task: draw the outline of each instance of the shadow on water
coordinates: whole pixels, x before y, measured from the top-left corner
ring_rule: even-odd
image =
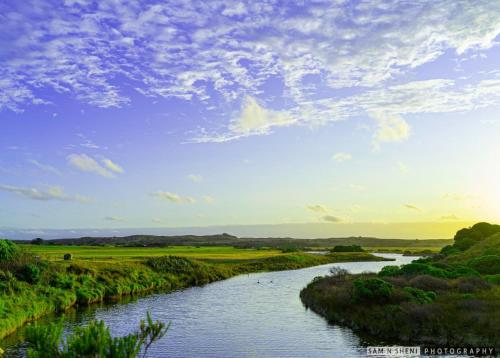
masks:
[[[170,330],[164,338],[153,345],[150,350],[150,357],[339,357],[359,357],[367,355],[364,346],[367,342],[366,338],[360,338],[349,329],[329,324],[321,317],[305,308],[299,298],[299,291],[315,277],[326,275],[332,266],[340,266],[354,273],[368,271],[377,272],[388,262],[355,262],[323,265],[304,269],[242,275],[200,287],[195,287],[166,294],[157,293],[141,297],[128,297],[116,303],[105,303],[89,307],[70,310],[64,316],[66,334],[76,326],[84,325],[91,319],[103,319],[110,328],[113,335],[124,335],[136,330],[141,319],[150,311],[154,319],[172,323]],[[0,344],[8,348],[10,354],[22,355],[24,350],[21,343],[23,329]],[[406,264],[416,258],[393,254],[380,255],[395,258],[391,265]],[[44,318],[41,322],[55,320],[53,316]]]

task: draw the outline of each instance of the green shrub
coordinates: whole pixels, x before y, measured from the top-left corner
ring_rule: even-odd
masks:
[[[405,287],[404,290],[408,295],[411,301],[414,302],[421,304],[432,303],[436,298],[436,293],[432,291],[425,291],[417,288],[411,287]]]
[[[491,284],[483,278],[481,277],[467,276],[469,277],[463,277],[458,280],[457,284],[457,288],[460,293],[472,293],[481,290],[485,290],[490,288]]]
[[[461,266],[454,266],[450,268],[446,271],[447,273],[447,277],[450,278],[466,277],[471,276],[480,276],[479,272],[469,267],[464,266],[460,265]]]
[[[447,274],[445,270],[426,264],[420,263],[410,263],[401,267],[401,273],[408,275],[428,275],[442,278],[446,278]]]
[[[4,271],[0,270],[0,293],[10,294],[12,293],[16,290],[17,286],[17,281],[13,274],[9,271]]]
[[[500,285],[500,274],[495,274],[497,275],[485,275],[484,278],[489,282],[495,284]]]
[[[291,253],[298,252],[299,250],[299,249],[295,247],[289,246],[290,247],[285,247],[281,248],[281,252],[284,253]]]
[[[378,275],[383,277],[386,276],[397,276],[402,274],[402,272],[399,266],[390,265],[382,268]]]
[[[6,262],[11,261],[15,259],[19,256],[20,252],[20,250],[18,246],[14,243],[13,242],[8,240],[0,239],[0,262]]]
[[[412,287],[420,289],[426,291],[448,291],[451,287],[447,280],[427,275],[419,275],[410,279],[408,283]]]
[[[158,272],[177,274],[192,274],[195,270],[195,266],[194,262],[188,259],[183,257],[171,256],[164,256],[152,258],[147,260],[146,263],[149,266],[154,270]]]
[[[447,245],[441,249],[440,253],[446,256],[459,253],[462,252],[460,249],[451,245]]]
[[[39,282],[41,272],[40,268],[36,265],[31,263],[28,263],[24,265],[16,272],[16,276],[19,280],[27,282],[33,284],[35,284]]]
[[[353,281],[354,289],[354,293],[355,299],[359,301],[379,303],[383,303],[388,301],[391,296],[393,288],[392,284],[376,277],[371,279],[357,279]]]
[[[364,251],[361,246],[357,245],[337,245],[331,250],[329,251],[334,252],[364,252]]]
[[[75,285],[75,277],[73,274],[56,272],[56,273],[51,276],[49,282],[49,284],[53,287],[65,289],[72,289]]]
[[[144,357],[148,350],[152,343],[162,338],[170,327],[161,322],[153,322],[148,312],[147,321],[141,321],[139,331],[123,337],[112,337],[109,328],[105,325],[103,321],[91,321],[87,327],[77,327],[73,333],[64,340],[62,337],[63,330],[62,321],[45,326],[28,326],[26,333],[26,341],[28,345],[27,358],[50,358],[91,357],[130,358],[138,356],[142,348]]]
[[[486,255],[484,256],[477,257],[470,260],[468,265],[482,274],[500,274],[500,255]]]

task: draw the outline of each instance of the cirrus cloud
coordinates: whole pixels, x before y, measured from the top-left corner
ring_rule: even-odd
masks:
[[[98,163],[95,159],[91,157],[86,154],[71,154],[67,156],[67,158],[69,164],[80,171],[93,173],[104,177],[111,178],[115,177],[114,173],[122,173],[125,171],[119,165],[106,158],[102,158],[102,162],[104,166]]]
[[[352,155],[349,153],[341,152],[337,152],[339,153],[336,153],[332,156],[333,160],[337,161],[338,162],[344,162],[352,159]]]
[[[179,204],[185,204],[183,203],[192,204],[196,202],[195,198],[189,197],[185,197],[171,192],[163,191],[157,191],[151,194],[151,195],[159,199]]]
[[[67,2],[28,0],[1,5],[2,19],[0,45],[3,50],[0,59],[0,110],[23,111],[27,106],[49,104],[52,91],[101,108],[126,106],[130,103],[130,88],[145,96],[197,101],[209,108],[214,106],[222,112],[221,121],[212,126],[202,123],[200,133],[192,140],[219,142],[255,135],[270,134],[274,128],[292,125],[317,125],[367,114],[375,118],[375,143],[404,140],[411,133],[405,115],[419,113],[444,113],[499,104],[499,80],[479,75],[473,79],[461,80],[458,76],[420,81],[413,80],[419,68],[446,56],[457,62],[470,59],[496,46],[500,30],[500,3],[496,1],[405,1],[401,0],[352,2],[348,1],[323,1],[305,2],[241,1],[229,3],[221,0],[206,2],[175,0],[166,2],[157,0],[146,2],[89,1]],[[268,83],[279,84],[270,90],[264,87]],[[337,96],[338,89],[349,90]],[[285,101],[273,101],[270,97],[281,98]],[[239,106],[241,110],[234,116],[234,109]]]
[[[14,193],[23,197],[34,200],[43,201],[49,201],[53,200],[58,201],[75,201],[81,203],[85,203],[90,200],[86,197],[78,194],[74,195],[69,195],[65,193],[64,189],[58,186],[52,186],[45,190],[41,190],[36,188],[32,188],[20,187],[10,185],[0,184],[0,190],[9,192]]]

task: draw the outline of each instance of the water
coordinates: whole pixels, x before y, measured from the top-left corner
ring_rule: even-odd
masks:
[[[299,297],[299,293],[314,277],[326,275],[332,266],[340,266],[355,274],[365,271],[375,272],[388,264],[397,265],[411,262],[416,257],[406,257],[395,254],[385,254],[380,256],[395,258],[396,262],[361,262],[330,264],[297,270],[243,275],[201,287],[195,287],[168,294],[156,294],[141,298],[131,302],[103,306],[89,310],[78,311],[65,322],[68,331],[75,325],[82,325],[93,319],[104,320],[109,326],[113,335],[125,335],[135,330],[148,311],[152,314],[153,319],[172,323],[167,335],[150,348],[150,357],[288,357],[358,357],[366,355],[366,350],[361,344],[360,338],[349,329],[328,324],[325,319],[311,311],[305,309]]]

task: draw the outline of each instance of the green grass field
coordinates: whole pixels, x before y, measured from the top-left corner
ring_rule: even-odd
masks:
[[[194,247],[190,246],[177,246],[157,248],[125,247],[80,246],[38,245],[20,245],[28,251],[51,261],[56,261],[63,260],[63,254],[72,254],[74,259],[99,261],[120,260],[138,260],[150,257],[155,257],[168,255],[172,255],[207,261],[230,261],[259,259],[282,255],[281,250],[267,249],[240,249],[227,246]]]

